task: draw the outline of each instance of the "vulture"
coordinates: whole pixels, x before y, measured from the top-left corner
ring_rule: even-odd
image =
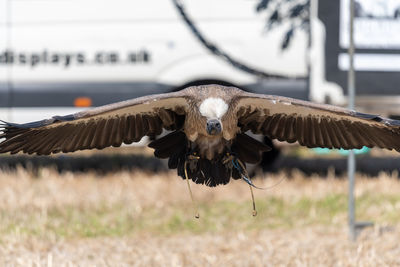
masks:
[[[106,147],[137,142],[144,136],[150,136],[154,140],[147,145],[154,149],[154,155],[159,158],[168,159],[168,168],[177,170],[178,175],[187,180],[212,187],[227,183],[232,179],[244,179],[249,185],[254,186],[246,173],[246,163],[258,163],[263,152],[270,150],[270,147],[248,135],[248,131],[273,139],[290,143],[296,142],[307,147],[358,149],[364,146],[400,150],[400,121],[393,120],[325,104],[318,104],[285,97],[250,93],[237,88],[217,85],[191,86],[180,91],[147,96],[94,108],[66,116],[57,116],[39,121],[21,124],[0,121],[0,153],[24,153],[42,155],[88,149],[102,149]],[[167,130],[168,134],[161,136],[162,130]],[[253,213],[255,209],[253,200]]]

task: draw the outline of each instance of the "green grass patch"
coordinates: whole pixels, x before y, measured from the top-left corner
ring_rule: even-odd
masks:
[[[65,206],[61,208],[53,208],[46,211],[35,209],[0,210],[0,236],[15,235],[23,237],[60,238],[88,238],[109,236],[113,237],[147,233],[162,235],[171,235],[183,233],[202,233],[207,232],[216,233],[225,231],[229,232],[278,228],[285,229],[313,225],[326,225],[345,224],[347,219],[347,196],[343,194],[332,194],[320,199],[304,198],[296,200],[291,200],[274,197],[258,198],[256,202],[258,210],[258,216],[252,217],[251,202],[221,201],[199,203],[200,219],[195,219],[191,202],[162,207],[147,207],[139,212],[124,204],[118,204],[111,206],[100,203],[94,207],[83,207]],[[398,212],[400,204],[400,196],[394,195],[365,194],[357,199],[357,215],[359,219],[393,223],[400,223],[400,213]]]

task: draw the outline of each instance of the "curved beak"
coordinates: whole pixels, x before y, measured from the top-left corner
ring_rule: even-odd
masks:
[[[211,135],[217,135],[221,133],[222,131],[222,123],[217,119],[210,119],[206,121],[208,122],[207,123],[206,128],[208,134]]]

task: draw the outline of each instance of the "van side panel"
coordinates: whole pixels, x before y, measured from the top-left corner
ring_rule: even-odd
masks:
[[[183,1],[185,9],[205,38],[242,63],[268,73],[300,78],[300,82],[279,84],[266,81],[255,75],[244,72],[205,48],[182,18],[171,0],[85,0],[67,0],[47,1],[31,0],[29,1],[8,1],[11,5],[11,21],[10,48],[0,43],[0,55],[7,59],[6,64],[0,64],[0,69],[11,68],[12,72],[8,81],[12,86],[12,97],[0,103],[0,108],[12,107],[13,118],[18,121],[20,117],[29,114],[18,111],[26,108],[55,107],[73,107],[76,97],[91,97],[93,107],[105,104],[149,94],[167,92],[189,83],[201,80],[213,80],[227,82],[254,91],[292,96],[295,90],[297,97],[305,98],[307,90],[304,81],[307,74],[306,54],[307,44],[306,34],[300,31],[295,35],[291,46],[286,51],[281,51],[281,41],[289,26],[285,24],[280,28],[269,32],[265,30],[268,13],[256,13],[257,0],[225,0]],[[6,77],[0,77],[0,81],[5,81]]]
[[[9,88],[8,79],[11,75],[10,70],[8,65],[1,63],[5,59],[0,55],[0,118],[4,119],[8,119],[9,115],[8,109],[1,109],[1,107],[8,107],[10,103],[9,100]],[[8,27],[8,21],[9,17],[10,17],[8,13],[9,9],[8,0],[0,0],[0,51],[4,50],[8,45],[9,36]]]

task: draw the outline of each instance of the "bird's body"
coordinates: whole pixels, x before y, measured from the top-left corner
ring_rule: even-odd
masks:
[[[236,136],[240,129],[237,125],[237,117],[232,107],[234,104],[233,98],[235,98],[240,91],[230,87],[223,87],[219,90],[216,90],[212,87],[207,87],[198,91],[196,87],[192,87],[193,93],[197,99],[192,100],[193,111],[189,117],[188,115],[184,125],[184,131],[188,139],[191,143],[192,147],[198,147],[199,151],[200,157],[211,160],[221,154]],[[207,124],[207,120],[213,120],[213,119],[220,122],[222,126],[221,132],[211,135],[207,131],[207,127],[203,127]]]
[[[231,87],[209,86],[203,87],[191,87],[186,89],[186,93],[192,96],[187,102],[191,112],[187,113],[183,124],[182,131],[185,135],[178,135],[180,131],[168,135],[165,141],[161,138],[149,144],[149,146],[155,149],[155,155],[164,158],[169,157],[169,168],[177,168],[180,176],[185,177],[184,164],[188,155],[198,155],[198,159],[191,159],[191,163],[187,171],[188,177],[197,183],[205,184],[209,186],[214,186],[228,183],[231,177],[235,179],[241,179],[240,173],[233,167],[232,162],[223,160],[228,160],[227,155],[241,153],[235,149],[240,140],[241,147],[253,146],[250,153],[253,158],[240,157],[243,162],[257,163],[261,158],[262,151],[266,151],[270,148],[255,140],[248,136],[237,139],[237,135],[242,133],[237,124],[238,118],[235,109],[235,99],[244,91]],[[180,136],[181,141],[179,146],[184,149],[180,150],[174,145],[170,147],[166,144],[175,144],[171,141],[171,137],[176,135]],[[210,134],[207,127],[215,126],[213,122],[221,127],[217,132]]]
[[[70,152],[83,149],[103,148],[109,146],[119,146],[123,143],[129,144],[138,141],[145,135],[157,138],[149,144],[155,150],[155,156],[169,159],[168,164],[171,169],[177,168],[180,176],[190,178],[195,182],[212,186],[229,183],[230,178],[238,179],[243,177],[243,169],[246,163],[256,163],[260,161],[262,152],[267,151],[269,147],[247,135],[247,131],[280,141],[295,142],[308,147],[351,148],[371,147],[375,146],[400,151],[400,122],[333,106],[317,104],[283,97],[254,94],[248,93],[233,87],[227,87],[216,85],[207,85],[187,88],[178,92],[143,97],[92,109],[67,116],[57,116],[46,120],[23,124],[3,123],[0,127],[0,152],[46,154],[61,152]],[[158,138],[164,129],[170,132],[166,135]]]

